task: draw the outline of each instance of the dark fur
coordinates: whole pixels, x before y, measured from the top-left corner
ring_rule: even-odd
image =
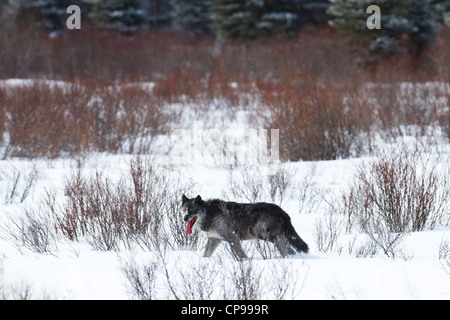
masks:
[[[240,243],[241,240],[259,239],[269,241],[275,244],[279,251],[284,256],[298,252],[308,252],[308,246],[299,236],[292,225],[289,215],[278,206],[270,203],[262,203],[248,204],[232,202],[227,202],[216,199],[205,201],[199,196],[194,199],[189,199],[183,195],[182,200],[182,207],[188,212],[183,219],[187,222],[197,217],[194,226],[205,232],[208,238],[206,249],[203,256],[209,258],[222,240],[226,241],[230,244],[233,255],[239,260],[246,257]]]

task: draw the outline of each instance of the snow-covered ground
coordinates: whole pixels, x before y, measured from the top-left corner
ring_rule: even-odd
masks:
[[[294,227],[310,248],[309,254],[283,259],[276,255],[271,259],[265,260],[257,256],[251,261],[254,270],[261,270],[265,281],[279,281],[274,274],[287,271],[294,281],[286,298],[305,299],[450,299],[450,270],[439,257],[439,251],[445,241],[450,241],[450,226],[440,225],[432,230],[408,233],[401,243],[401,254],[393,259],[379,252],[373,256],[362,256],[355,253],[364,241],[364,236],[356,231],[346,232],[344,222],[339,227],[340,234],[334,248],[326,252],[320,252],[315,240],[315,231],[318,221],[325,221],[330,214],[330,204],[338,202],[354,176],[357,166],[368,157],[364,158],[328,161],[285,163],[284,168],[290,177],[292,185],[288,195],[282,202],[283,209],[289,213]],[[0,297],[12,298],[19,297],[30,288],[31,298],[70,299],[133,299],[123,267],[132,260],[141,265],[155,260],[155,253],[142,248],[124,249],[117,251],[95,251],[85,238],[75,242],[60,239],[51,253],[36,253],[24,247],[18,247],[17,242],[3,232],[0,241]],[[65,198],[64,189],[65,181],[78,170],[80,159],[31,160],[19,159],[0,160],[0,225],[6,226],[15,215],[23,214],[25,208],[39,209],[48,190],[52,190],[58,202],[63,202]],[[154,163],[167,166],[183,181],[191,181],[195,187],[187,196],[193,197],[199,194],[205,199],[219,197],[228,200],[243,200],[233,198],[229,183],[231,169],[225,164],[196,157],[195,141],[190,141],[193,154],[189,161],[171,163],[170,154],[156,154],[151,156]],[[203,248],[192,251],[169,250],[166,255],[167,271],[173,274],[174,284],[181,290],[180,271],[182,267],[195,265],[207,270],[231,269],[237,264],[223,246],[212,258],[202,258]],[[99,170],[103,175],[116,178],[126,173],[132,156],[127,155],[91,154],[80,161],[83,172],[92,173]],[[167,284],[165,271],[159,267],[156,273],[157,298],[173,298]],[[234,121],[227,125],[226,121],[221,121],[219,130],[249,128],[245,121],[248,110],[235,114]],[[300,193],[306,179],[314,186],[304,190],[317,195],[314,199],[307,198],[311,210],[298,210],[301,205]],[[440,145],[440,163],[448,165],[450,157],[449,145]],[[36,179],[23,202],[22,198],[27,179],[36,172]],[[220,291],[229,274],[223,277],[219,275],[214,280],[216,290]],[[11,194],[15,178],[19,173],[17,191]],[[219,109],[206,116],[220,119]],[[2,85],[16,85],[16,81],[3,81]],[[337,215],[337,221],[344,221],[345,217]],[[261,298],[274,298],[268,293]],[[190,119],[193,115],[186,111],[186,117]],[[271,198],[263,197],[264,201],[271,202]],[[241,172],[239,166],[234,173]]]

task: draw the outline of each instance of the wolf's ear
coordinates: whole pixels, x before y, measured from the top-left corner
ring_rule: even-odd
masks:
[[[195,200],[196,203],[202,203],[203,202],[201,197],[202,196],[198,195]]]
[[[182,204],[184,204],[190,200],[183,194],[182,199]]]

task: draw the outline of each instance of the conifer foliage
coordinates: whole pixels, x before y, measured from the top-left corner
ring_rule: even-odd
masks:
[[[248,38],[261,35],[290,34],[300,30],[305,25],[309,23],[322,23],[326,21],[326,11],[328,7],[328,2],[323,0],[315,1],[297,0],[214,0],[215,7],[212,16],[219,33],[223,36],[228,37],[237,37]]]
[[[442,10],[443,6],[448,0],[439,1],[429,0],[400,0],[396,1],[386,0],[331,0],[332,3],[327,12],[333,17],[329,25],[357,38],[360,36],[372,38],[369,47],[372,53],[385,56],[404,51],[410,52],[418,56],[422,53],[423,49],[434,42],[435,35],[443,18]],[[376,5],[380,8],[381,14],[381,29],[377,30],[369,30],[365,24],[369,16],[366,11],[370,5]]]
[[[123,32],[134,32],[141,28],[146,22],[146,12],[145,12],[142,0],[97,0],[94,4],[92,9],[91,16],[92,20],[97,24],[106,27],[119,30]]]
[[[212,17],[214,22],[218,29],[219,34],[225,37],[252,37],[256,36],[256,24],[260,17],[260,13],[263,8],[264,1],[246,0],[239,1],[231,0],[215,0],[214,3],[216,7]]]
[[[214,7],[211,4],[211,0],[193,0],[189,1],[183,0],[171,0],[173,11],[173,23],[175,28],[193,35],[211,34],[215,34],[215,27],[212,21],[211,16]]]

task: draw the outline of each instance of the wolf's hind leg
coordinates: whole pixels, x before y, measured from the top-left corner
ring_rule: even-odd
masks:
[[[280,252],[282,256],[283,257],[285,257],[287,255],[293,255],[296,253],[295,252],[291,247],[285,236],[278,236],[273,242],[277,248]]]
[[[208,239],[205,251],[203,257],[211,257],[211,256],[221,241],[220,239],[214,238],[208,238]]]

